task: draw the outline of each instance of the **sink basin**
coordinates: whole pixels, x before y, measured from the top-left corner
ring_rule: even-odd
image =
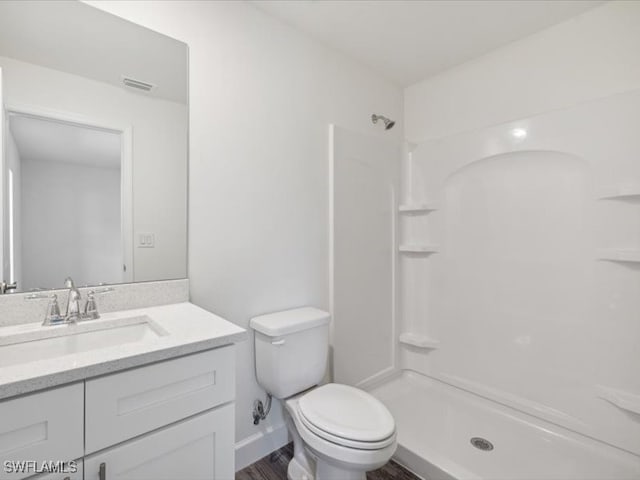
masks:
[[[133,317],[104,320],[83,321],[77,324],[45,327],[26,332],[15,333],[8,335],[0,335],[0,367],[4,367],[27,363],[127,344],[152,340],[168,334],[148,316],[137,316]]]

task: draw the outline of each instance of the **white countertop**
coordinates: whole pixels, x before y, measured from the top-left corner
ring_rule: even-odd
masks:
[[[153,339],[130,343],[47,359],[7,366],[0,365],[0,399],[7,398],[122,370],[173,358],[245,340],[248,334],[245,330],[222,318],[190,303],[180,303],[170,305],[158,306],[103,314],[99,320],[84,321],[97,323],[126,317],[147,316],[167,334]],[[40,322],[0,328],[0,335],[31,332],[44,329],[62,329],[74,327],[65,325],[43,328]]]

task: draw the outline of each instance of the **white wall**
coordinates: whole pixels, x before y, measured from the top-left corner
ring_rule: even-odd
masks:
[[[308,304],[328,309],[328,123],[334,123],[360,131],[380,132],[370,123],[370,113],[379,112],[398,120],[402,114],[401,91],[364,68],[242,2],[157,2],[151,9],[148,2],[88,2],[188,43],[190,52],[189,272],[192,301],[246,328],[253,315]],[[252,400],[265,395],[255,382],[252,341],[238,345],[237,379],[236,438],[241,447],[237,465],[252,461],[277,447],[277,443],[260,446],[259,436],[267,424],[283,429],[278,403],[267,421],[256,428],[251,422]],[[399,122],[389,136],[400,139],[403,122]]]
[[[573,19],[557,25],[409,87],[405,91],[405,106],[406,138],[413,142],[417,142],[524,117],[572,105],[584,101],[640,87],[640,2],[615,1],[589,11]]]
[[[401,328],[441,340],[440,349],[427,353],[403,347],[402,365],[436,377],[638,454],[640,450],[638,423],[628,413],[601,398],[603,386],[638,395],[637,346],[630,339],[638,338],[638,270],[636,266],[598,260],[600,248],[639,249],[638,201],[597,201],[599,189],[638,183],[638,99],[640,84],[640,2],[613,2],[405,89],[406,136],[417,144],[407,165],[406,196],[415,201],[434,201],[441,209],[419,218],[404,218],[402,233],[406,240],[440,245],[438,254],[418,260],[402,260],[403,318]],[[528,137],[518,139],[509,134],[516,127],[528,129]]]
[[[185,105],[147,97],[92,80],[0,56],[0,64],[4,79],[4,98],[6,106],[24,106],[69,113],[105,124],[133,128],[133,211],[134,239],[136,232],[155,233],[156,248],[134,248],[135,281],[180,278],[186,277],[186,235],[187,169],[184,160],[187,140],[186,121],[187,110]]]
[[[89,166],[71,163],[22,159],[21,171],[22,225],[23,278],[21,288],[26,291],[35,288],[62,284],[65,276],[70,275],[78,285],[122,282],[122,245],[120,211],[120,169]]]

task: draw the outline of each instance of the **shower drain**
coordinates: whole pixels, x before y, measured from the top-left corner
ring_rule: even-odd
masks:
[[[479,437],[474,437],[470,439],[470,443],[475,447],[481,450],[486,451],[490,451],[494,449],[494,448],[493,444],[489,441],[483,438]]]

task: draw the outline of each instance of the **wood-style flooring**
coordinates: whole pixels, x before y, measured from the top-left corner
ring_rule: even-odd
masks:
[[[236,473],[235,480],[287,480],[287,468],[289,461],[293,455],[293,444],[290,443],[277,451],[248,466],[242,470]],[[419,478],[395,462],[391,461],[381,468],[367,473],[367,480],[420,480]]]

